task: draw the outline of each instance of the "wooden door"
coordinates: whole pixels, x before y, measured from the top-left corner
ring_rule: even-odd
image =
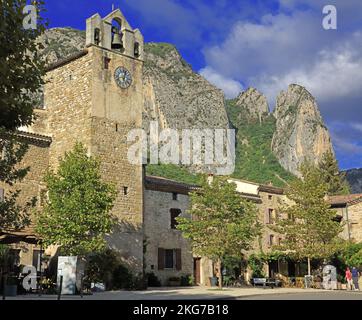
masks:
[[[200,285],[201,281],[201,258],[194,258],[194,273],[195,283],[196,285]]]

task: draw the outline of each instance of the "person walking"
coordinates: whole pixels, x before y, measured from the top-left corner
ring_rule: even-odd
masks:
[[[345,278],[347,282],[347,290],[353,290],[353,287],[352,274],[348,266],[345,273]]]
[[[359,291],[359,273],[357,268],[355,267],[353,267],[351,272],[352,274],[353,283],[354,287],[354,290]]]

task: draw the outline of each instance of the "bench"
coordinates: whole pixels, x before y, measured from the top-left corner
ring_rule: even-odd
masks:
[[[270,278],[252,278],[251,283],[252,283],[254,287],[259,286],[263,286],[264,288],[269,287],[271,287],[273,290],[274,287],[278,287],[281,285],[281,281],[276,279]]]

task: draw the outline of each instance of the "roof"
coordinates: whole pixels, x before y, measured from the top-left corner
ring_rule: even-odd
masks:
[[[88,50],[87,49],[83,49],[83,50],[76,52],[73,54],[57,61],[58,62],[53,63],[46,67],[46,72],[48,72],[54,70],[82,57],[88,54]]]
[[[348,195],[345,195],[329,196],[327,201],[333,206],[343,205],[344,206],[354,204],[362,201],[362,194],[352,194]]]
[[[200,186],[193,184],[181,183],[173,180],[155,176],[147,176],[145,179],[145,186],[147,190],[166,192],[170,193],[173,192],[181,194],[187,195],[191,192],[200,189]],[[240,193],[242,197],[255,202],[261,202],[261,198],[257,195],[245,193]]]
[[[147,176],[145,179],[145,186],[147,190],[159,191],[164,192],[173,192],[186,195],[195,190],[199,189],[199,186],[191,184],[182,183],[172,180],[160,177],[152,176]]]
[[[48,136],[38,134],[34,133],[26,132],[22,131],[18,131],[17,130],[16,135],[18,138],[33,142],[34,143],[38,144],[42,144],[46,146],[49,146],[52,142],[52,138]]]
[[[259,190],[261,192],[266,192],[270,193],[283,195],[284,193],[284,189],[282,188],[276,187],[272,185],[260,185]]]

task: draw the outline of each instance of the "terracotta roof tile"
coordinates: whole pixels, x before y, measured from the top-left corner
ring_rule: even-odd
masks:
[[[333,205],[345,205],[355,201],[362,201],[362,194],[352,194],[348,195],[344,195],[330,196],[328,198],[328,202]]]

